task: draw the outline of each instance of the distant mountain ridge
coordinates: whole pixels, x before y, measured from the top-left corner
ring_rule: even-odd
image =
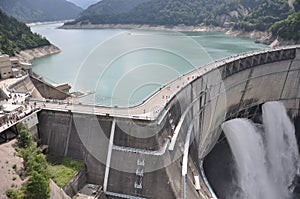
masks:
[[[37,22],[54,21],[71,19],[75,19],[78,15],[83,9],[79,7],[72,3],[65,0],[0,0],[0,9],[8,15],[14,17],[18,20],[22,22],[28,23]]]

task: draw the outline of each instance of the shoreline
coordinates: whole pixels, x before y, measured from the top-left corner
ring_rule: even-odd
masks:
[[[255,42],[265,44],[273,47],[285,45],[293,45],[298,42],[286,40],[279,38],[275,37],[269,32],[259,31],[255,30],[250,32],[248,32],[241,30],[234,30],[231,28],[225,28],[214,26],[194,26],[178,25],[174,26],[158,25],[136,24],[90,24],[92,23],[85,24],[78,22],[77,24],[71,25],[63,25],[57,28],[62,29],[142,29],[146,30],[167,31],[190,32],[223,32],[227,35],[235,37],[243,37],[248,38],[255,39]]]
[[[15,56],[19,58],[23,61],[28,62],[33,61],[31,60],[35,59],[47,56],[52,54],[56,54],[61,52],[61,50],[57,47],[52,44],[49,45],[35,48],[23,50],[16,54]]]
[[[64,23],[69,22],[74,20],[60,20],[58,21],[53,21],[39,22],[26,23],[27,26],[30,27],[38,25],[44,25],[53,24],[60,23]]]
[[[174,26],[158,25],[137,24],[90,24],[92,23],[86,24],[78,23],[74,25],[63,25],[57,28],[62,29],[143,29],[148,30],[169,31],[190,32],[225,32],[229,30],[229,28],[225,28],[213,26],[194,26],[178,25]]]
[[[282,41],[274,40],[277,38],[273,38],[271,34],[267,32],[257,31],[246,32],[241,30],[234,30],[231,28],[225,28],[213,26],[190,26],[182,25],[172,26],[158,25],[136,24],[93,24],[89,23],[87,24],[83,24],[79,22],[79,23],[72,25],[63,25],[57,28],[62,29],[142,29],[146,30],[167,31],[190,32],[222,32],[229,36],[238,37],[244,37],[248,38],[255,39],[255,42],[262,43],[273,47],[281,45]]]

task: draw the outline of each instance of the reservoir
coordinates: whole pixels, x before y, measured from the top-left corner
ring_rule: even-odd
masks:
[[[116,106],[125,107],[137,105],[163,86],[168,83],[184,74],[201,66],[220,59],[245,52],[266,48],[266,45],[255,43],[252,39],[227,36],[223,33],[219,32],[208,32],[210,33],[196,32],[181,33],[165,31],[128,30],[114,29],[76,29],[72,30],[58,29],[56,28],[63,24],[50,24],[46,25],[39,25],[31,27],[32,31],[37,33],[47,38],[52,43],[61,49],[61,53],[44,57],[33,61],[33,71],[50,83],[69,83],[72,87],[72,91],[80,91],[92,93],[81,100],[86,103],[108,106]]]

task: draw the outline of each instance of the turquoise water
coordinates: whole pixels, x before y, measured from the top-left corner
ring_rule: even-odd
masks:
[[[70,30],[56,29],[60,24],[52,24],[48,25],[44,25],[32,26],[32,30],[48,38],[52,43],[60,48],[62,52],[58,54],[45,57],[33,61],[33,71],[42,76],[51,83],[71,83],[73,91],[81,91],[95,93],[83,99],[87,103],[94,103],[109,106],[130,106],[141,103],[142,101],[164,85],[180,76],[198,67],[216,60],[244,52],[265,48],[268,46],[256,43],[252,40],[247,38],[240,38],[227,36],[223,33],[180,33],[160,31],[124,30],[114,29]]]

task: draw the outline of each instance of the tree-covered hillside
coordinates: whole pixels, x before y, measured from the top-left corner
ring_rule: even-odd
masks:
[[[274,37],[278,37],[289,40],[300,41],[300,0],[291,1],[285,0],[266,0],[261,4],[242,20],[236,23],[234,26],[235,29],[242,29],[246,31],[258,30],[265,31],[270,31]]]
[[[276,35],[284,39],[297,41],[300,42],[300,11],[298,11],[290,15],[285,19],[277,22],[269,28],[273,35]]]
[[[0,10],[0,51],[7,54],[12,55],[16,52],[19,52],[20,50],[27,49],[48,45],[50,44],[48,40],[36,34],[32,33],[29,27],[13,18],[14,17],[9,17]]]
[[[200,25],[212,25],[246,31],[251,31],[255,30],[272,32],[274,37],[278,36],[284,39],[300,40],[299,29],[299,20],[300,0],[183,0],[118,0],[104,0],[86,9],[75,21],[66,24],[71,25],[79,22],[96,24],[138,24],[161,25],[165,25],[169,26],[182,24],[195,26]]]
[[[276,22],[285,19],[293,12],[292,8],[288,5],[288,1],[286,0],[267,0],[261,4],[256,8],[242,20],[235,24],[235,28],[242,29],[249,31],[255,30],[259,30],[263,31],[268,30],[268,28]]]
[[[121,13],[125,13],[131,10],[135,7],[140,4],[149,1],[147,0],[104,0],[92,5],[87,9],[82,12],[79,16],[81,20],[97,18],[102,18],[100,17],[108,18],[109,16],[116,15]]]
[[[0,7],[7,15],[15,17],[18,20],[26,23],[37,22],[51,21],[71,19],[75,19],[82,10],[82,9],[74,4],[65,0],[0,0]]]
[[[124,24],[128,23],[143,24],[168,25],[176,25],[180,24],[191,25],[197,25],[202,24],[211,25],[218,25],[222,26],[229,22],[236,21],[246,15],[254,8],[260,4],[263,0],[187,0],[184,1],[180,0],[132,0],[128,1],[124,0],[120,1],[112,0],[103,0],[103,1],[90,7],[82,13],[76,21],[88,20],[92,23],[96,24],[119,23]],[[124,4],[120,2],[127,2]]]

